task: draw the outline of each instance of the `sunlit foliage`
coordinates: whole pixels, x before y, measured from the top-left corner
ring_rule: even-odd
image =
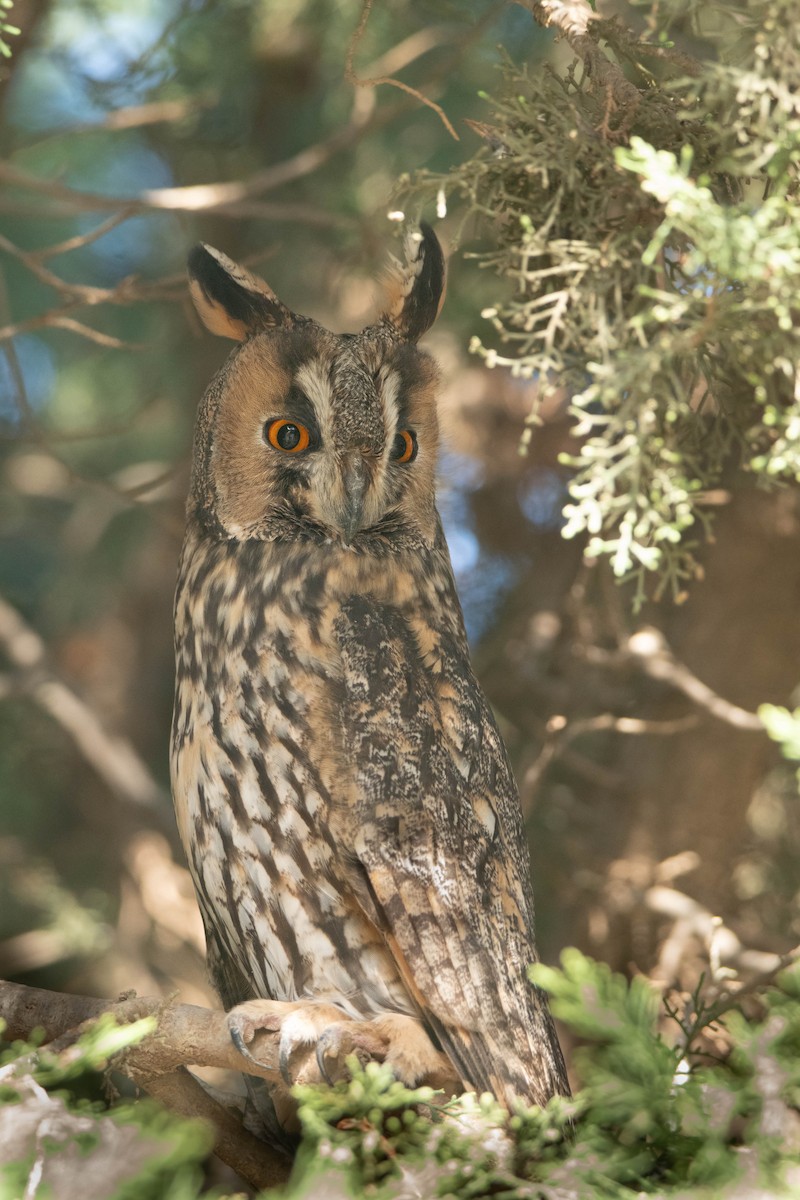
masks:
[[[381,1065],[353,1066],[353,1081],[330,1087],[297,1087],[303,1138],[288,1186],[269,1196],[291,1198],[438,1196],[480,1200],[485,1197],[636,1197],[641,1195],[743,1197],[793,1195],[800,1173],[796,1107],[800,1096],[800,985],[796,967],[748,998],[748,1016],[727,992],[723,1001],[701,983],[694,998],[669,997],[666,1004],[644,979],[628,981],[573,949],[564,953],[560,969],[536,967],[535,978],[551,995],[554,1012],[583,1042],[576,1063],[582,1085],[570,1102],[557,1097],[544,1109],[521,1110],[510,1118],[489,1096],[447,1100],[429,1088],[406,1089]],[[135,1028],[116,1030],[106,1021],[60,1058],[20,1046],[7,1055],[0,1104],[22,1103],[32,1082],[47,1089],[60,1088],[70,1110],[84,1116],[97,1111],[70,1099],[69,1087],[121,1045],[142,1036]],[[200,1130],[145,1108],[117,1110],[116,1123],[137,1125],[143,1138],[154,1138],[165,1147],[126,1181],[125,1197],[160,1195],[191,1200],[199,1193],[194,1168],[205,1148]],[[55,1156],[65,1151],[69,1137],[54,1140],[48,1152]],[[100,1125],[95,1143],[85,1141],[85,1153],[99,1152]]]
[[[483,152],[434,184],[460,196],[500,244],[480,258],[510,284],[486,313],[499,335],[499,347],[475,338],[474,348],[487,362],[539,383],[530,426],[551,395],[566,392],[570,399],[577,449],[563,458],[573,469],[564,534],[588,536],[588,556],[608,556],[617,576],[638,578],[641,598],[649,572],[678,597],[697,570],[694,546],[710,521],[709,500],[737,466],[768,483],[800,479],[800,385],[796,303],[799,281],[797,155],[800,138],[800,41],[791,0],[766,0],[744,7],[714,4],[690,10],[705,56],[696,60],[671,49],[670,24],[686,7],[662,3],[651,6],[647,45],[609,21],[600,26],[600,42],[637,84],[627,108],[596,87],[581,69],[521,68],[507,63],[502,88],[492,96]]]

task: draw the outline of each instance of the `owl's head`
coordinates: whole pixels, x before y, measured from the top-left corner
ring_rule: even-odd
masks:
[[[435,401],[436,367],[415,344],[435,320],[444,294],[444,260],[438,240],[427,224],[406,243],[406,264],[395,263],[393,294],[380,318],[357,334],[337,335],[285,306],[266,283],[212,248],[198,244],[189,256],[190,289],[198,313],[209,330],[239,342],[207,391],[198,416],[190,509],[212,535],[233,540],[327,540],[364,548],[390,538],[394,544],[431,544],[435,536],[434,485],[438,436]]]

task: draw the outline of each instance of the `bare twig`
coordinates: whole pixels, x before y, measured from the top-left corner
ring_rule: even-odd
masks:
[[[22,428],[29,427],[34,423],[34,415],[29,402],[23,374],[14,345],[10,342],[1,348],[8,364],[9,370],[14,387],[15,399]],[[4,273],[0,270],[0,315],[5,318],[10,314],[7,288]]]
[[[40,262],[52,257],[92,244],[135,215],[135,209],[131,206],[123,208],[91,230],[83,234],[74,236],[59,243],[29,253],[30,258]]]
[[[580,652],[589,662],[619,669],[635,665],[647,676],[670,685],[688,697],[696,705],[718,719],[737,728],[764,733],[764,726],[757,714],[744,709],[720,696],[695,676],[687,666],[676,659],[662,633],[655,628],[647,627],[635,632],[619,650],[608,651],[596,646],[583,647]]]
[[[55,180],[42,179],[8,162],[0,162],[0,181],[34,192],[67,204],[71,211],[116,211],[123,207],[138,212],[158,210],[178,212],[211,211],[230,215],[230,207],[263,194],[312,173],[341,150],[346,148],[358,139],[370,113],[362,114],[357,105],[350,121],[335,133],[284,161],[254,173],[247,180],[151,189],[146,189],[132,197],[107,196],[72,188]]]
[[[644,904],[652,912],[672,919],[674,924],[662,947],[653,976],[670,985],[677,979],[678,970],[689,940],[694,938],[703,945],[714,944],[714,955],[718,962],[734,965],[737,969],[755,973],[765,983],[796,959],[800,949],[795,949],[788,956],[751,949],[745,946],[734,932],[716,916],[694,899],[677,889],[658,884],[645,891]],[[733,996],[743,994],[743,987],[753,990],[750,986],[725,981],[725,993]]]
[[[164,123],[178,122],[204,108],[213,107],[219,100],[217,92],[206,92],[193,95],[184,99],[165,100],[118,108],[105,114],[101,119],[58,128],[45,132],[32,144],[38,146],[52,138],[61,141],[66,137],[96,132],[118,131]]]
[[[629,639],[628,650],[641,667],[644,673],[655,679],[667,682],[683,693],[699,707],[704,709],[716,718],[736,727],[764,733],[764,726],[757,714],[746,710],[721,697],[699,679],[682,663],[675,658],[660,631],[649,628],[638,631]]]
[[[43,179],[8,161],[0,161],[0,182],[44,197],[49,204],[38,213],[39,217],[57,217],[76,212],[110,212],[114,223],[146,211],[192,212],[207,211],[226,217],[257,216],[278,220],[307,220],[322,224],[327,219],[319,211],[307,206],[265,206],[253,202],[267,193],[309,175],[356,142],[367,130],[382,127],[407,108],[405,104],[388,105],[376,112],[370,80],[358,87],[349,122],[334,133],[283,161],[254,172],[248,179],[144,190],[133,196],[108,196],[73,188],[56,179]],[[399,69],[446,40],[445,30],[440,25],[432,30],[418,31],[381,56],[366,70],[382,72]],[[458,62],[464,46],[475,39],[502,8],[503,4],[493,4],[472,23],[465,34],[452,40],[455,52],[442,58],[430,77],[435,80],[446,78]],[[387,79],[434,109],[439,108],[415,90]],[[6,198],[0,206],[7,211],[14,201]],[[24,211],[30,213],[29,203]]]
[[[29,271],[41,282],[77,302],[89,306],[108,303],[127,303],[135,292],[136,280],[134,276],[127,277],[111,288],[99,287],[81,284],[64,280],[41,263],[41,256],[28,253],[0,234],[0,249],[4,250],[26,266]]]
[[[398,43],[369,65],[370,74],[384,75],[391,74],[402,69],[438,46],[452,44],[455,39],[454,27],[450,25],[431,25],[418,30]]]
[[[381,74],[367,78],[359,78],[354,69],[354,56],[364,34],[372,7],[373,0],[363,0],[362,13],[357,27],[351,39],[347,50],[345,70],[345,79],[356,88],[371,88],[383,85],[393,86],[414,97],[437,114],[447,130],[456,141],[460,140],[452,124],[440,105],[424,95],[417,89],[387,74]],[[426,49],[431,47],[423,42]],[[430,45],[437,44],[433,41]]]
[[[99,345],[111,348],[142,349],[142,344],[131,343],[104,333],[73,318],[66,316],[63,309],[49,312],[0,328],[0,341],[4,341],[28,331],[45,327],[58,328],[73,332]]]
[[[693,714],[670,720],[650,720],[617,716],[608,713],[570,722],[563,716],[557,714],[548,721],[545,742],[537,757],[525,773],[521,786],[523,808],[528,808],[545,772],[553,762],[564,754],[569,744],[578,738],[595,732],[609,732],[638,736],[645,735],[668,736],[683,732],[697,725],[699,719]]]
[[[16,609],[0,596],[0,647],[15,670],[14,679],[20,691],[29,696],[67,732],[86,760],[116,795],[138,806],[163,808],[166,804],[162,791],[144,762],[126,739],[108,734],[92,709],[53,673],[48,664],[46,646],[41,638],[24,620]]]

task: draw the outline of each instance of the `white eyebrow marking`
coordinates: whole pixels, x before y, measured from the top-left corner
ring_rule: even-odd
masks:
[[[390,368],[382,368],[376,381],[379,395],[383,409],[386,440],[384,451],[384,462],[388,461],[393,446],[399,418],[399,405],[398,400],[400,388],[400,377],[398,373]]]
[[[319,429],[323,431],[332,429],[333,415],[331,382],[327,365],[320,359],[314,359],[303,364],[298,370],[295,376],[296,382],[308,398],[314,408]]]

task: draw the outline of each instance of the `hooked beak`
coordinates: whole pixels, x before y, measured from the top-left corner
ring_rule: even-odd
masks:
[[[365,498],[370,481],[368,467],[361,452],[349,457],[345,465],[343,474],[345,497],[338,522],[345,544],[349,544],[362,527],[364,518]]]

